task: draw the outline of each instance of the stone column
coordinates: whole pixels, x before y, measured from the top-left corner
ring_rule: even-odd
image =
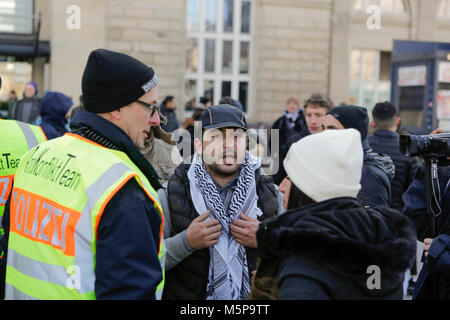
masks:
[[[89,55],[91,51],[99,48],[103,48],[105,43],[105,14],[106,0],[52,0],[50,7],[50,15],[52,19],[50,28],[51,44],[51,59],[50,82],[50,89],[54,91],[59,91],[71,97],[76,105],[81,94],[81,81],[83,72]],[[74,24],[75,20],[71,20],[76,11],[66,12],[70,6],[77,6],[80,10],[80,24],[79,29]]]
[[[330,59],[331,61],[329,85],[329,93],[335,105],[348,100],[350,77],[349,73],[350,67],[350,46],[349,42],[351,21],[350,17],[353,1],[341,0],[334,0],[333,3],[332,13],[331,42]]]

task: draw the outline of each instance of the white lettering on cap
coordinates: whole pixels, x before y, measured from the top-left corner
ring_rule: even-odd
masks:
[[[142,87],[142,88],[144,91],[146,93],[153,89],[158,83],[159,81],[158,76],[155,74],[153,78],[145,84]]]

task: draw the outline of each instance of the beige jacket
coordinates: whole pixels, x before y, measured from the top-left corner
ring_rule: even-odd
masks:
[[[151,164],[160,178],[160,183],[163,184],[168,181],[169,177],[173,174],[177,166],[182,162],[182,158],[174,140],[172,134],[166,132],[159,127],[154,127],[152,129],[150,138],[145,142],[145,147],[141,151],[142,153]]]

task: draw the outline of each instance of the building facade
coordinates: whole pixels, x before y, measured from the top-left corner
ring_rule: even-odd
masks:
[[[297,96],[301,102],[316,92],[328,94],[336,104],[349,103],[362,105],[370,109],[378,101],[390,100],[391,54],[394,40],[407,40],[448,42],[450,38],[450,0],[163,0],[1,0],[0,5],[0,72],[4,80],[4,87],[0,92],[0,100],[5,99],[9,90],[15,88],[20,94],[24,81],[33,79],[40,85],[42,95],[46,89],[60,91],[72,97],[76,105],[81,92],[81,78],[88,55],[93,49],[104,48],[129,54],[152,66],[160,76],[159,96],[174,95],[178,100],[178,117],[183,120],[204,95],[217,104],[222,96],[231,96],[242,103],[250,123],[271,123],[283,112],[286,101],[290,96]],[[35,41],[37,31],[35,18],[39,12],[40,16],[39,42]],[[21,52],[15,52],[13,44],[18,39],[23,40]]]

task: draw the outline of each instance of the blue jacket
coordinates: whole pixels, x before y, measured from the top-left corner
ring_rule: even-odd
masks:
[[[65,134],[67,131],[65,127],[67,123],[66,115],[69,110],[73,104],[72,100],[67,96],[62,93],[58,92],[54,92],[48,91],[43,98],[41,102],[41,109],[40,113],[42,122],[41,126],[43,130],[46,135],[48,140],[59,137]]]
[[[368,137],[368,141],[370,145],[375,152],[386,154],[391,157],[395,166],[395,176],[391,183],[392,190],[391,199],[391,207],[397,210],[402,211],[403,205],[402,196],[413,180],[417,172],[419,166],[418,157],[408,157],[400,152],[400,143],[399,134],[395,132],[384,130],[376,130],[373,135]]]
[[[147,197],[145,193],[135,180],[131,179],[114,195],[106,206],[98,227],[98,235],[96,253],[95,282],[95,293],[97,299],[118,299],[123,300],[154,299],[157,284],[162,280],[162,269],[158,257],[159,240],[161,221],[160,215],[155,209],[153,201]],[[72,120],[72,124],[78,129],[78,133],[86,138],[106,146],[120,150],[126,153],[135,164],[147,175],[151,174],[152,167],[140,153],[125,133],[110,122],[92,113],[85,111],[79,111]],[[7,249],[9,233],[9,199],[6,205],[3,221],[5,236],[1,238],[0,253],[2,248]],[[4,279],[7,250],[6,255],[0,262],[0,298],[3,293]],[[92,137],[89,133],[89,128],[93,128],[97,131]],[[154,181],[155,177],[149,175],[149,181]]]
[[[428,257],[425,260],[421,272],[417,281],[414,299],[429,299],[433,298],[433,285],[436,278],[437,280],[439,299],[450,299],[450,166],[438,168],[440,191],[441,189],[441,205],[442,213],[437,219],[437,232],[439,235],[434,239],[430,248]],[[417,175],[413,182],[403,197],[404,204],[403,213],[409,217],[416,227],[418,238],[421,242],[425,238],[430,237],[429,218],[426,211],[426,186],[424,176],[424,167],[420,167]]]
[[[426,212],[426,195],[425,172],[424,166],[421,166],[416,177],[402,198],[404,203],[403,213],[408,216],[415,225],[417,230],[418,240],[423,241],[423,239],[430,237],[429,221],[430,220]],[[441,205],[442,213],[437,221],[438,228],[437,233],[440,234],[445,233],[450,235],[450,223],[449,219],[450,215],[450,166],[446,167],[438,167],[439,182],[441,193]]]

